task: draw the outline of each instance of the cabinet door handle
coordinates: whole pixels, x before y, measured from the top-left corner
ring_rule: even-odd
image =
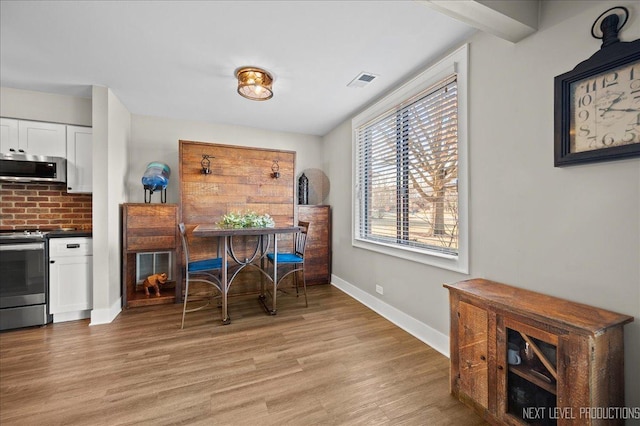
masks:
[[[480,358],[480,360],[485,361],[486,359],[487,358],[483,355],[481,355]]]
[[[505,368],[501,365],[498,365],[498,370],[502,370]]]
[[[80,246],[80,244],[68,244],[67,243],[66,248],[79,248]]]
[[[50,260],[50,264],[54,264],[55,262],[55,260]]]

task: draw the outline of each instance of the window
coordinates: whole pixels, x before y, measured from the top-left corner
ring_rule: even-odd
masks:
[[[467,47],[464,46],[399,89],[357,117],[353,121],[354,165],[354,245],[462,272],[467,272],[466,180],[466,89]]]

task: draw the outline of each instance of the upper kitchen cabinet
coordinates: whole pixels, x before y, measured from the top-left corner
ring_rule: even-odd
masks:
[[[11,152],[9,148],[18,146],[18,120],[5,118],[0,118],[0,153],[6,153]]]
[[[26,154],[50,156],[66,157],[66,126],[62,124],[19,120],[19,128],[18,132],[19,140],[19,147],[24,150]]]
[[[92,193],[92,128],[76,126],[67,126],[66,139],[67,175],[67,191],[70,193]]]
[[[66,157],[66,126],[62,124],[31,121],[2,118],[0,125],[1,129],[0,152],[5,153],[18,153],[49,156]]]

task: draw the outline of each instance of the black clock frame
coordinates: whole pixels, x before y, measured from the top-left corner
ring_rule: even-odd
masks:
[[[573,70],[555,77],[554,82],[554,92],[555,96],[554,105],[554,166],[559,167],[577,164],[623,159],[640,156],[640,143],[636,143],[588,151],[572,153],[570,149],[570,117],[571,109],[570,88],[572,83],[582,80],[625,65],[640,62],[640,39],[630,42],[620,42],[617,35],[621,27],[618,27],[618,15],[612,14],[602,20],[603,43],[600,50],[586,60],[577,65]],[[608,12],[617,8],[611,8],[600,16],[597,21]]]

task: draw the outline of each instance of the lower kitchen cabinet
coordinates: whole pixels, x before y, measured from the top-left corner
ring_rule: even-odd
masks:
[[[49,243],[49,310],[53,317],[53,322],[60,322],[88,318],[92,308],[92,270],[92,239],[85,237],[75,237],[71,238],[50,238]]]
[[[452,394],[493,424],[524,425],[570,425],[624,424],[624,416],[602,418],[596,410],[611,407],[624,407],[624,353],[623,326],[633,321],[633,317],[482,279],[473,279],[444,286],[450,290],[450,377]]]

